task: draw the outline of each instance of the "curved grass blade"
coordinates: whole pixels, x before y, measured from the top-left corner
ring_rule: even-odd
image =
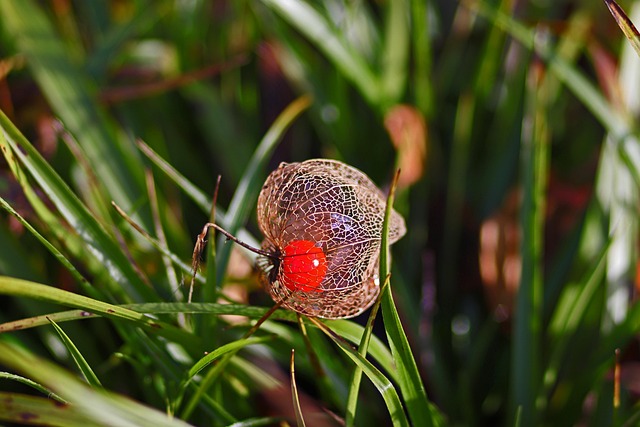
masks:
[[[62,341],[74,360],[75,363],[85,378],[88,384],[97,389],[102,388],[102,384],[79,350],[65,332],[53,320],[49,319],[51,324],[62,340]]]
[[[72,59],[78,58],[56,33],[53,25],[44,12],[34,1],[27,0],[18,2],[0,2],[0,16],[9,35],[13,36],[20,51],[25,55],[34,76],[52,108],[74,135],[82,135],[80,142],[98,177],[110,191],[113,198],[128,209],[132,208],[143,193],[142,161],[119,138],[114,122],[110,121],[95,95],[97,91],[91,76],[79,67]],[[142,218],[144,224],[149,224],[148,218]]]
[[[299,398],[296,380],[295,375],[295,351],[293,348],[291,351],[290,365],[291,385],[291,389],[293,405],[296,418],[297,426],[302,427],[307,427],[303,416]]]
[[[267,336],[265,337],[253,337],[237,340],[229,343],[217,348],[202,358],[191,367],[187,375],[188,378],[185,382],[185,384],[189,382],[199,373],[205,368],[222,356],[228,353],[237,351],[247,346],[266,342],[274,338],[273,336]]]
[[[509,34],[526,47],[533,50],[547,62],[549,69],[592,113],[612,135],[616,141],[624,141],[628,135],[634,134],[634,126],[630,119],[620,114],[619,110],[611,105],[603,95],[584,75],[580,73],[563,59],[555,54],[549,45],[535,43],[536,33],[517,21],[512,17],[496,9],[485,1],[472,2],[464,0],[463,4],[486,18]]]
[[[613,0],[603,0],[616,21],[616,22],[629,41],[639,57],[640,55],[640,34],[630,19],[619,5]]]
[[[152,319],[144,314],[120,306],[114,305],[59,289],[54,287],[14,278],[0,276],[0,294],[30,298],[81,309],[91,313],[96,313],[106,317],[131,321],[156,333],[191,348],[199,345],[199,339],[171,325]]]
[[[140,302],[157,300],[157,296],[152,291],[137,274],[130,261],[112,237],[105,231],[103,227],[63,180],[12,123],[2,111],[0,111],[0,127],[4,128],[0,135],[0,145],[4,156],[11,160],[18,159],[30,173],[68,223],[82,239],[88,250],[105,268],[118,285],[110,290],[115,294],[121,294],[126,290],[126,297]],[[22,178],[21,185],[29,185]]]
[[[383,94],[380,88],[379,80],[369,67],[366,61],[360,53],[351,48],[341,36],[332,30],[330,25],[324,17],[319,14],[316,10],[304,1],[291,2],[283,0],[262,0],[266,5],[275,11],[291,25],[311,40],[316,47],[321,50],[334,65],[345,76],[357,87],[365,98],[374,105],[378,106],[383,98]]]
[[[69,403],[61,397],[54,393],[50,390],[28,378],[6,372],[0,372],[0,379],[6,379],[15,381],[28,386],[44,394],[49,398],[57,401],[64,404]],[[1,409],[0,413],[2,413]]]
[[[397,365],[400,379],[399,384],[408,413],[413,425],[420,426],[434,426],[437,422],[437,415],[434,408],[429,401],[407,338],[401,323],[393,298],[390,285],[381,290],[381,299],[382,313],[386,332],[392,354]],[[390,188],[383,225],[380,255],[380,277],[387,277],[390,273],[388,237],[388,228],[399,170]]]
[[[150,160],[176,184],[184,191],[187,196],[199,206],[202,211],[208,213],[211,207],[209,196],[192,183],[183,175],[179,172],[142,140],[137,140],[138,149]],[[219,209],[216,209],[222,223],[226,228],[226,214]]]
[[[354,425],[359,392],[362,375],[362,369],[356,366],[351,376],[349,393],[347,399],[345,423],[347,427]],[[373,331],[374,321],[377,315],[380,306],[381,298],[379,296],[372,308],[361,338],[358,349],[358,353],[364,358],[366,358]],[[389,285],[389,276],[387,276],[382,287],[381,295]]]
[[[245,222],[254,206],[261,185],[259,181],[260,173],[264,168],[271,154],[289,127],[298,116],[311,105],[311,98],[307,96],[302,96],[291,103],[276,119],[264,136],[255,151],[237,187],[228,209],[226,216],[230,219],[227,230],[230,234],[236,234],[241,225]],[[221,283],[226,270],[231,250],[231,245],[224,245],[224,235],[217,240],[217,252],[216,257],[218,261],[217,272],[217,284]]]
[[[129,398],[102,390],[98,391],[91,388],[61,368],[46,360],[40,358],[15,345],[0,340],[0,363],[17,371],[26,372],[37,381],[52,389],[66,400],[72,403],[88,422],[84,424],[63,424],[67,425],[80,425],[129,426],[152,425],[158,427],[169,427],[188,426],[188,424],[178,419],[171,419],[165,414],[149,407],[138,403]]]
[[[67,269],[76,280],[83,290],[93,297],[97,297],[98,293],[96,289],[88,285],[88,282],[69,260],[53,245],[16,211],[13,208],[7,201],[0,196],[0,206],[13,216],[39,241],[44,245],[47,250],[52,253],[55,258]]]
[[[553,340],[547,344],[550,349],[549,359],[543,377],[543,383],[538,398],[542,399],[550,394],[551,390],[555,385],[565,357],[570,351],[571,336],[576,332],[587,313],[589,307],[602,284],[606,261],[612,239],[609,239],[597,258],[593,262],[592,269],[577,282],[581,284],[574,294],[567,292],[567,296],[560,301],[549,324],[549,335]],[[607,348],[612,352],[613,348],[598,345],[600,349]]]
[[[381,340],[376,336],[372,334],[368,350],[368,354],[383,368],[386,374],[395,382],[399,382],[400,378],[393,356],[389,350]],[[349,320],[332,320],[324,322],[330,329],[343,338],[355,344],[359,345],[362,341],[365,329],[364,327]]]
[[[394,426],[408,426],[410,425],[405,413],[401,400],[394,386],[384,374],[383,374],[370,362],[361,355],[343,339],[330,329],[323,323],[314,318],[309,318],[309,320],[325,333],[328,337],[332,339],[339,347],[367,376],[378,390],[383,398],[386,404]]]
[[[37,420],[37,425],[78,427],[83,426],[91,427],[104,425],[92,420],[80,410],[72,405],[64,403],[57,402],[51,399],[41,397],[15,393],[4,392],[0,391],[0,421],[6,421],[21,425],[29,421],[33,422]]]

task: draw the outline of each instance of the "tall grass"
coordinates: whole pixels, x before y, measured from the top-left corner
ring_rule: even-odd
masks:
[[[344,1],[70,1],[46,2],[0,1],[2,80],[0,86],[0,145],[4,159],[0,181],[0,295],[0,419],[13,423],[64,425],[316,425],[508,425],[633,425],[640,416],[633,387],[640,309],[636,302],[639,225],[638,74],[638,2],[547,2],[394,0],[386,2]],[[316,157],[336,158],[358,167],[387,191],[397,166],[402,170],[394,205],[406,218],[409,234],[392,247],[393,268],[370,318],[321,322],[278,309],[251,337],[244,334],[274,304],[257,285],[250,255],[211,235],[191,303],[186,303],[194,238],[211,218],[215,177],[222,176],[214,220],[250,244],[260,245],[254,214],[257,194],[266,175],[280,163]],[[391,258],[382,249],[380,278],[389,271]],[[621,378],[617,384],[613,375],[617,348]]]

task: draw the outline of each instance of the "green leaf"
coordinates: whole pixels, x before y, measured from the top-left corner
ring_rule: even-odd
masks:
[[[347,42],[336,32],[331,27],[325,18],[306,2],[302,1],[291,2],[284,0],[263,0],[263,3],[275,11],[292,26],[306,36],[316,47],[322,51],[338,70],[342,72],[360,91],[365,98],[374,105],[379,106],[382,98],[380,89],[379,80],[361,55],[349,46]],[[390,65],[395,65],[395,62],[390,62]]]
[[[51,106],[71,133],[77,136],[98,177],[110,191],[114,199],[127,210],[133,208],[143,193],[142,162],[130,145],[121,144],[114,123],[108,119],[98,100],[98,85],[78,66],[79,54],[63,43],[45,14],[32,0],[25,0],[17,2],[0,2],[0,16],[8,33],[14,36],[21,53],[25,55],[31,70]],[[151,224],[146,219],[142,223]]]
[[[89,384],[94,388],[102,388],[102,384],[82,354],[65,332],[53,320],[49,319],[51,324],[62,340],[62,341],[74,360],[76,364]]]
[[[247,346],[266,342],[274,338],[268,335],[267,337],[254,337],[233,341],[217,348],[213,351],[208,353],[195,364],[190,369],[187,375],[188,376],[187,381],[191,381],[191,379],[216,360],[228,353],[235,353],[239,350]]]
[[[393,298],[391,286],[385,286],[382,290],[381,301],[382,311],[385,329],[393,357],[398,367],[399,379],[399,384],[408,413],[413,425],[432,426],[436,424],[434,410],[428,399],[410,346],[399,317]],[[383,223],[380,254],[380,262],[379,277],[388,277],[390,272],[388,235],[390,219],[399,170],[391,186],[386,205],[385,217]]]
[[[94,421],[88,416],[82,413],[80,409],[72,405],[62,404],[51,399],[15,393],[4,392],[0,391],[0,420],[12,422],[19,424],[32,423],[37,425],[78,427],[83,426],[103,426],[104,424]]]
[[[343,339],[330,329],[324,324],[313,318],[309,319],[338,345],[341,350],[361,369],[379,391],[386,404],[394,426],[409,426],[409,422],[407,418],[400,398],[394,386],[384,374],[383,374],[372,364],[360,354]]]
[[[300,403],[298,392],[297,384],[295,374],[295,364],[294,351],[292,348],[291,355],[290,367],[291,383],[291,389],[294,411],[296,418],[297,425],[300,427],[306,427],[306,424],[304,420]]]
[[[616,21],[616,22],[627,38],[638,55],[640,57],[640,34],[630,19],[625,13],[623,9],[613,0],[604,0],[605,3]]]
[[[311,100],[308,96],[303,96],[291,103],[277,118],[265,134],[249,162],[235,191],[227,212],[227,217],[231,218],[227,231],[233,234],[237,233],[241,225],[245,222],[254,206],[259,192],[262,186],[261,175],[273,151],[287,130],[298,116],[310,106]],[[224,245],[225,237],[221,236],[217,243],[217,283],[222,283],[231,251],[231,245]]]
[[[67,418],[59,412],[51,413],[51,406],[61,407],[54,402],[42,405],[42,401],[24,401],[25,405],[29,403],[33,404],[33,412],[36,417],[40,414],[61,417],[64,424],[58,425],[81,426],[79,425],[129,426],[152,425],[160,427],[169,427],[186,426],[189,425],[177,419],[171,419],[165,414],[156,410],[140,404],[128,398],[111,393],[95,390],[78,380],[71,374],[44,359],[39,358],[17,346],[0,340],[0,363],[11,368],[28,374],[37,381],[52,389],[63,398],[71,403],[77,415],[70,416],[67,424]]]
[[[12,380],[28,386],[44,394],[49,398],[53,399],[61,403],[65,404],[69,402],[67,402],[59,396],[48,389],[37,383],[28,378],[6,372],[0,372],[0,379]],[[0,415],[2,412],[0,410]]]
[[[156,333],[181,343],[189,347],[197,346],[199,342],[197,338],[171,325],[152,319],[144,314],[133,311],[123,307],[114,305],[76,294],[49,286],[15,278],[0,276],[0,294],[29,298],[81,309],[89,313],[96,313],[109,318],[120,319],[131,321]]]
[[[105,231],[104,227],[95,217],[62,179],[10,121],[4,113],[0,110],[0,126],[3,130],[0,134],[0,148],[8,162],[13,162],[15,157],[26,168],[69,224],[83,240],[89,253],[93,255],[104,267],[109,276],[117,282],[119,286],[112,289],[113,293],[122,294],[122,289],[126,290],[127,296],[135,301],[152,301],[157,300],[157,296],[152,292],[150,287],[138,276],[130,261],[112,237]],[[16,176],[23,186],[29,185],[24,177]]]

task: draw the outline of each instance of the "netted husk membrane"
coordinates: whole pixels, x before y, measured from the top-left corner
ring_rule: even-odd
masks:
[[[269,175],[258,198],[257,215],[259,226],[265,237],[261,248],[277,256],[273,257],[259,257],[258,264],[264,285],[274,301],[281,302],[284,307],[309,316],[332,319],[353,317],[361,313],[372,305],[380,291],[378,272],[382,227],[385,211],[386,197],[364,173],[339,161],[323,159],[314,159],[298,163],[283,163]],[[282,255],[285,247],[295,240],[309,240],[321,248],[326,257],[326,273],[317,289],[309,292],[284,286],[282,282]],[[391,215],[389,227],[389,242],[394,243],[406,233],[404,218],[394,210]]]

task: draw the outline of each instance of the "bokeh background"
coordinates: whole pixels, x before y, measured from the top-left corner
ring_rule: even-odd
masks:
[[[7,0],[0,3],[0,106],[5,134],[11,121],[39,152],[50,170],[15,166],[9,157],[0,162],[0,197],[25,220],[21,221],[6,207],[0,217],[0,275],[41,283],[113,303],[184,302],[191,274],[166,254],[170,253],[189,266],[195,238],[209,218],[216,179],[219,174],[218,220],[248,243],[259,244],[254,205],[262,180],[280,163],[323,157],[337,159],[361,169],[386,192],[396,167],[402,170],[394,206],[406,218],[408,234],[393,247],[392,288],[398,310],[437,422],[447,425],[635,425],[640,386],[637,332],[640,312],[635,303],[638,278],[640,60],[602,0],[367,1],[69,0]],[[107,388],[171,414],[186,399],[160,365],[167,362],[178,373],[187,363],[165,346],[111,321],[94,319],[62,325]],[[184,418],[196,425],[226,425],[253,419],[276,423],[269,416],[292,416],[287,369],[290,345],[284,339],[262,351],[243,353],[210,395],[224,410],[209,402]],[[218,240],[219,256],[202,260],[208,285],[194,289],[196,302],[217,302],[223,294],[240,305],[269,307],[271,302],[259,286],[249,257]],[[339,425],[353,364],[334,348],[319,350],[333,386],[322,388],[308,361],[299,371],[305,414],[321,414],[309,425]],[[62,339],[50,325],[0,334],[1,338],[69,370],[77,369]],[[209,340],[203,352],[240,338],[242,330],[216,315],[197,315],[195,334]],[[62,310],[29,297],[1,296],[0,323]],[[364,379],[358,411],[359,425],[394,421],[374,387]],[[93,226],[103,230],[118,257],[93,250]],[[160,243],[165,252],[137,233],[111,205],[111,200]],[[47,183],[59,182],[44,171],[57,174],[77,201],[54,195]],[[123,286],[111,266],[121,265],[145,285]],[[68,258],[78,272],[61,263],[25,223]],[[640,1],[619,1],[632,20],[639,23]],[[0,390],[31,393],[27,387],[0,378]],[[78,201],[95,222],[88,225],[71,212]],[[160,318],[189,330],[179,313]],[[274,333],[292,334],[304,351],[296,324]],[[385,343],[385,325],[379,318],[373,331]],[[621,379],[614,382],[615,349]],[[248,315],[242,307],[230,314]]]

